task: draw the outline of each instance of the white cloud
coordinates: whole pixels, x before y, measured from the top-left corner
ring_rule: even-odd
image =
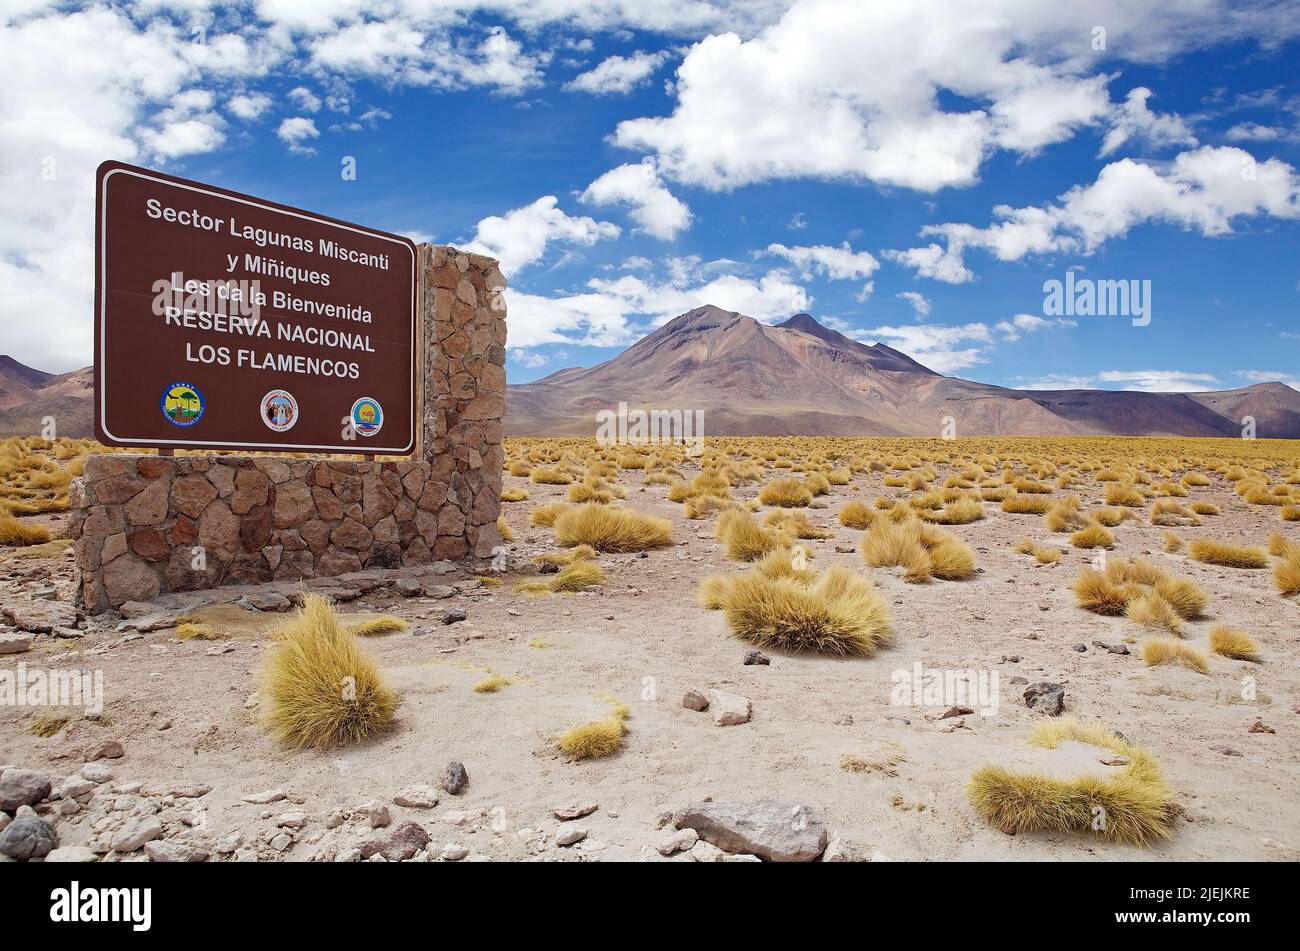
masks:
[[[616,55],[608,57],[592,69],[579,75],[565,85],[565,89],[599,95],[625,95],[647,82],[666,60],[668,55],[666,51],[652,52],[638,51],[627,57]]]
[[[312,119],[305,117],[287,117],[278,126],[276,134],[288,147],[291,153],[302,155],[314,154],[315,149],[307,143],[319,137],[320,133]]]
[[[1022,313],[1014,316],[1008,321],[999,321],[994,328],[1001,333],[1008,342],[1014,342],[1019,340],[1023,334],[1060,327],[1077,327],[1077,322],[1070,319],[1048,319],[1035,315]]]
[[[614,280],[589,280],[586,292],[548,297],[508,289],[511,346],[522,348],[560,342],[600,346],[620,346],[633,342],[648,330],[696,307],[711,304],[771,323],[809,309],[812,299],[782,271],[770,271],[755,280],[728,273],[709,276],[719,265],[699,266],[698,262],[680,261],[667,280],[656,281],[628,275]]]
[[[622,165],[603,174],[589,185],[580,197],[580,201],[597,205],[624,204],[632,206],[628,216],[637,224],[639,229],[660,239],[671,240],[681,231],[689,227],[692,217],[689,207],[670,192],[660,179],[654,160],[648,157],[640,163]]]
[[[1293,372],[1287,372],[1272,370],[1243,370],[1237,371],[1237,375],[1252,384],[1274,382],[1279,382],[1300,391],[1300,375]]]
[[[484,218],[478,223],[475,235],[466,249],[483,253],[499,259],[504,274],[509,276],[541,258],[550,242],[591,246],[600,240],[616,238],[621,231],[614,223],[597,221],[589,217],[571,217],[559,208],[556,196],[543,196],[530,204],[510,211],[503,215]]]
[[[1293,167],[1275,158],[1260,162],[1239,148],[1208,146],[1178,154],[1170,164],[1160,167],[1126,158],[1104,166],[1094,183],[1073,188],[1050,206],[1015,208],[1003,205],[993,208],[998,221],[982,229],[962,222],[927,226],[920,234],[943,236],[947,245],[884,253],[886,257],[915,267],[919,274],[958,284],[974,276],[962,261],[966,248],[982,248],[1003,261],[1016,261],[1030,254],[1065,252],[1087,255],[1138,225],[1153,223],[1171,224],[1210,237],[1231,233],[1235,219],[1262,215],[1285,219],[1300,219],[1300,178]]]
[[[1033,3],[1022,0],[987,0],[972,17],[966,0],[917,0],[911,3],[863,3],[858,0],[797,0],[779,21],[747,40],[733,33],[712,34],[689,49],[673,81],[677,99],[672,115],[636,118],[620,123],[614,136],[618,145],[658,155],[667,177],[723,191],[771,179],[805,178],[862,180],[928,191],[976,182],[983,162],[1001,149],[1028,156],[1116,117],[1107,87],[1118,61],[1161,62],[1184,50],[1249,36],[1274,44],[1300,29],[1296,16],[1269,16],[1259,9],[1238,10],[1215,0],[1159,8],[1134,0],[1108,0],[1086,5]],[[1120,107],[1120,121],[1140,125],[1143,132],[1169,137],[1175,119],[1150,115],[1141,96]],[[1088,44],[1093,26],[1107,26],[1107,56],[1094,56]]]
[[[879,261],[868,252],[854,252],[846,240],[839,247],[826,245],[789,247],[778,243],[769,244],[767,252],[784,258],[802,270],[805,281],[811,278],[814,273],[836,280],[852,280],[870,277],[879,266]]]
[[[869,281],[863,284],[861,290],[854,295],[856,301],[860,303],[866,303],[873,296],[875,288],[874,283]]]
[[[1125,101],[1114,109],[1111,128],[1105,137],[1099,154],[1103,156],[1111,154],[1130,141],[1141,141],[1154,148],[1176,145],[1194,145],[1198,142],[1190,128],[1181,117],[1175,114],[1155,114],[1147,107],[1147,101],[1152,95],[1152,91],[1145,87],[1137,87],[1130,91]]]
[[[146,129],[141,131],[141,142],[153,153],[164,158],[174,158],[208,152],[220,146],[224,139],[224,135],[217,124],[210,119],[194,118],[167,123],[158,129]]]
[[[315,113],[319,111],[322,104],[320,98],[307,88],[300,86],[289,91],[288,97],[298,111]]]
[[[917,320],[922,320],[930,314],[931,310],[931,303],[922,294],[912,291],[905,291],[894,295],[898,299],[904,300],[912,306]]]
[[[881,342],[908,355],[937,372],[948,373],[984,362],[987,348],[993,344],[993,338],[985,324],[975,322],[956,326],[921,324],[906,326],[882,326],[859,331],[851,336],[869,344]],[[976,346],[960,346],[973,342]]]
[[[1150,392],[1195,392],[1213,390],[1220,381],[1212,374],[1181,371],[1151,370],[1140,371],[1103,371],[1097,375],[1097,380],[1102,383],[1112,383],[1123,384],[1120,389]]]
[[[1291,131],[1279,126],[1269,126],[1254,122],[1246,122],[1233,125],[1225,133],[1225,138],[1230,141],[1252,141],[1269,142],[1282,140],[1294,136]]]
[[[231,114],[246,121],[255,120],[265,113],[272,105],[270,96],[260,93],[253,94],[240,94],[231,98],[228,103],[228,108]]]

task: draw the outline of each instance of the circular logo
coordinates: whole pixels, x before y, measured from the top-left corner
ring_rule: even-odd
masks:
[[[294,426],[298,418],[298,404],[292,394],[282,389],[274,389],[265,394],[261,401],[260,412],[262,420],[268,428],[276,432],[286,432]]]
[[[206,408],[206,401],[197,387],[187,382],[175,382],[164,388],[160,404],[163,415],[174,425],[181,427],[189,427],[198,423],[202,417]]]
[[[353,404],[351,412],[352,425],[357,433],[366,437],[373,436],[379,432],[383,424],[383,411],[379,401],[369,397],[362,397]]]

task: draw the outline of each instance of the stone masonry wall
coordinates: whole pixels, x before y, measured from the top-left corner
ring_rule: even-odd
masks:
[[[367,462],[263,456],[101,454],[88,457],[83,478],[73,484],[73,525],[82,600],[87,611],[101,612],[129,601],[148,601],[163,592],[334,575],[367,568],[486,558],[501,540],[496,528],[503,466],[502,425],[505,403],[505,283],[495,260],[441,246],[420,245],[419,269],[422,374],[421,455],[410,459]]]

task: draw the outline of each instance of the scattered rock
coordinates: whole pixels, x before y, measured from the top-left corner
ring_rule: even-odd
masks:
[[[821,862],[861,862],[867,861],[859,849],[840,835],[834,835],[821,857]]]
[[[30,650],[32,642],[32,636],[25,634],[0,634],[0,654],[22,653]]]
[[[442,788],[451,795],[459,795],[468,784],[469,778],[462,762],[452,761],[446,767],[441,778]]]
[[[410,578],[399,578],[395,584],[395,590],[404,597],[418,597],[424,593],[423,585],[417,580]]]
[[[428,809],[436,807],[439,802],[439,796],[433,787],[426,784],[419,784],[405,789],[395,797],[394,802],[399,806],[410,808]]]
[[[391,814],[386,805],[377,801],[371,801],[360,807],[356,812],[361,816],[368,819],[372,829],[385,828],[391,824]]]
[[[118,759],[124,755],[124,749],[122,743],[112,738],[101,742],[87,751],[84,758],[88,762],[93,762],[102,759]]]
[[[277,827],[284,828],[301,828],[306,825],[307,819],[306,814],[301,811],[293,811],[282,814],[276,818],[276,823]]]
[[[1040,681],[1028,685],[1023,694],[1026,706],[1050,716],[1057,716],[1064,710],[1065,691],[1062,684]]]
[[[250,593],[240,598],[236,603],[246,609],[272,613],[280,613],[287,612],[292,606],[292,601],[287,597],[276,592],[268,591]]]
[[[162,822],[155,816],[149,815],[130,819],[120,827],[111,839],[111,847],[114,851],[126,853],[138,851],[147,843],[161,837],[163,833]]]
[[[677,830],[667,837],[659,841],[656,845],[656,849],[661,856],[669,856],[679,852],[690,850],[694,847],[699,839],[698,833],[691,827]]]
[[[457,862],[463,859],[469,854],[469,850],[464,846],[457,844],[448,844],[441,851],[440,856],[443,861]]]
[[[451,608],[442,612],[441,621],[444,625],[449,625],[455,623],[462,622],[467,620],[467,613],[465,609],[461,608]]]
[[[1234,748],[1225,744],[1220,744],[1210,747],[1210,749],[1223,755],[1228,756],[1240,757],[1244,755]]]
[[[970,715],[975,712],[972,708],[958,705],[954,705],[943,711],[937,719],[943,720],[961,716]]]
[[[44,858],[45,863],[87,863],[97,861],[99,857],[91,848],[83,846],[61,846],[50,851]]]
[[[0,853],[13,859],[22,860],[44,857],[58,846],[58,838],[53,826],[39,817],[25,815],[14,819],[0,833]]]
[[[20,630],[36,634],[53,633],[56,628],[75,628],[78,620],[77,610],[71,605],[63,602],[40,600],[41,601],[16,602],[0,606],[0,616]]]
[[[745,804],[727,804],[703,802],[686,807],[675,819],[677,829],[693,828],[700,838],[727,852],[752,854],[768,861],[813,861],[821,856],[827,845],[827,833],[821,818],[806,806],[768,800]]]
[[[108,782],[113,778],[113,772],[108,766],[101,763],[87,763],[80,768],[80,775],[84,778],[94,783],[100,784]]]
[[[1083,653],[1087,651],[1087,647],[1084,643],[1079,643],[1074,645],[1072,649],[1077,652]]]
[[[698,691],[694,690],[689,690],[683,697],[682,704],[684,708],[698,712],[707,710],[709,706],[709,700],[705,695]]]
[[[29,770],[8,767],[0,777],[0,811],[14,813],[22,806],[36,804],[49,797],[52,783],[48,777]]]
[[[360,847],[360,857],[369,859],[376,854],[381,854],[385,860],[394,862],[405,861],[411,858],[431,841],[431,837],[419,823],[409,820],[399,824],[386,839],[368,841]]]
[[[716,725],[721,726],[740,725],[748,722],[751,717],[751,703],[749,699],[740,695],[719,691],[711,691],[710,706],[714,711],[714,721]]]
[[[1261,719],[1257,719],[1249,728],[1249,733],[1259,733],[1276,734],[1276,730],[1273,728],[1263,723]]]
[[[752,649],[745,652],[742,663],[745,665],[770,665],[770,658],[760,651]]]
[[[586,829],[571,823],[566,823],[557,830],[555,838],[558,846],[567,847],[575,844],[581,841],[587,837],[588,833]]]
[[[242,801],[251,804],[268,804],[280,801],[287,798],[287,793],[282,789],[276,788],[257,793],[249,794],[242,797]]]
[[[209,853],[184,843],[173,840],[157,840],[146,843],[142,849],[152,862],[167,863],[180,863],[203,862],[209,858]]]
[[[555,818],[561,821],[571,821],[594,813],[600,806],[594,802],[585,802],[552,809]]]

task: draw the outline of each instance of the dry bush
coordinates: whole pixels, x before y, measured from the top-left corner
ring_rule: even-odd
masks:
[[[1071,495],[1053,502],[1045,513],[1044,518],[1047,529],[1054,533],[1072,532],[1084,527],[1087,523],[1087,519],[1080,510],[1080,500],[1076,495]]]
[[[509,503],[525,501],[529,498],[529,494],[527,490],[520,487],[518,488],[512,488],[503,490],[500,495],[500,501]]]
[[[847,503],[840,512],[838,518],[840,524],[853,529],[864,530],[871,526],[876,517],[875,511],[865,503],[859,500],[854,500]]]
[[[555,469],[540,467],[532,469],[529,477],[531,481],[537,484],[562,485],[570,485],[573,481],[572,477]]]
[[[871,581],[842,566],[832,566],[820,577],[809,582],[804,574],[791,568],[789,575],[773,575],[757,568],[727,578],[706,578],[701,587],[701,602],[722,610],[734,635],[762,647],[797,653],[807,652],[841,656],[869,656],[890,639],[889,610]],[[773,556],[772,567],[780,565],[783,559]]]
[[[1030,736],[1030,744],[1052,749],[1069,740],[1100,747],[1127,758],[1129,763],[1113,774],[1080,777],[1064,780],[1037,773],[1026,773],[988,765],[973,773],[966,792],[976,811],[995,827],[1009,834],[1029,832],[1090,833],[1108,841],[1145,847],[1170,835],[1179,809],[1154,757],[1102,726],[1083,726],[1072,717],[1042,725]],[[1105,823],[1094,822],[1098,806],[1104,811]]]
[[[501,537],[504,542],[509,543],[514,541],[514,536],[512,531],[506,521],[504,515],[499,515],[496,521],[496,526]]]
[[[1125,614],[1128,618],[1144,626],[1160,628],[1175,634],[1179,634],[1181,627],[1181,618],[1177,611],[1155,590],[1149,589],[1126,604]]]
[[[1189,543],[1189,556],[1197,561],[1227,567],[1246,569],[1255,569],[1266,568],[1269,564],[1266,552],[1258,548],[1239,546],[1208,539],[1196,539]]]
[[[1115,536],[1110,530],[1098,522],[1092,520],[1083,528],[1073,533],[1069,539],[1073,547],[1087,549],[1102,548],[1109,549],[1113,547],[1115,542]]]
[[[1208,662],[1203,653],[1188,644],[1172,638],[1158,637],[1144,640],[1140,646],[1139,653],[1144,662],[1149,666],[1173,663],[1179,664],[1204,674],[1208,673]]]
[[[776,549],[790,544],[791,538],[781,530],[765,528],[757,523],[749,513],[742,510],[733,510],[722,513],[717,523],[716,536],[724,545],[730,559],[742,561],[752,561]]]
[[[986,518],[982,502],[978,497],[963,495],[951,502],[938,512],[924,512],[920,516],[927,521],[937,524],[967,524]]]
[[[1274,578],[1276,586],[1283,596],[1289,596],[1300,594],[1300,553],[1293,553],[1278,561],[1274,566]]]
[[[529,525],[535,527],[552,527],[560,515],[569,510],[571,506],[567,503],[557,501],[536,506],[529,514]]]
[[[512,683],[509,678],[499,674],[494,673],[490,673],[487,677],[475,683],[472,689],[476,693],[484,694],[495,693]]]
[[[764,518],[764,525],[788,536],[799,539],[821,539],[833,537],[834,533],[813,525],[804,511],[774,510]]]
[[[1163,534],[1163,538],[1164,550],[1168,553],[1177,553],[1183,550],[1184,544],[1181,538],[1173,532],[1166,530]]]
[[[1099,509],[1092,513],[1090,520],[1109,528],[1115,527],[1132,516],[1127,509],[1110,507]]]
[[[553,576],[549,584],[550,590],[554,592],[574,592],[584,590],[590,587],[603,584],[606,580],[603,571],[596,562],[584,560],[577,560]]]
[[[52,533],[49,528],[41,525],[30,525],[22,522],[12,514],[9,505],[0,504],[0,545],[19,547],[46,543],[52,539]]]
[[[630,509],[592,503],[587,503],[579,506],[569,507],[556,518],[553,526],[557,542],[565,548],[585,544],[603,552],[637,552],[672,544],[671,522],[667,519],[640,513]]]
[[[772,481],[761,488],[759,495],[759,501],[764,505],[784,507],[803,507],[809,505],[814,495],[804,481],[792,478],[784,478]]]
[[[360,648],[355,638],[340,627],[338,615],[327,599],[309,593],[293,621],[283,629],[268,650],[261,673],[262,709],[267,725],[275,737],[291,747],[342,745],[362,741],[389,725],[397,706],[397,696],[384,684],[377,666]]]
[[[1013,494],[1004,498],[1001,503],[1001,510],[1006,513],[1013,514],[1032,514],[1037,515],[1044,514],[1050,506],[1051,500],[1045,496],[1029,494]]]
[[[1217,516],[1221,514],[1220,507],[1212,503],[1200,501],[1190,503],[1189,508],[1194,514],[1204,516]]]
[[[1156,501],[1152,506],[1149,520],[1152,525],[1181,527],[1201,525],[1201,519],[1187,507],[1171,499],[1162,499]]]
[[[1145,504],[1145,497],[1130,483],[1111,483],[1107,485],[1105,500],[1107,505],[1113,505],[1133,507],[1139,507]]]
[[[541,564],[554,564],[562,566],[566,566],[580,560],[588,560],[596,558],[599,553],[589,545],[580,545],[563,552],[542,554],[534,557],[534,562]]]
[[[1258,646],[1254,640],[1247,632],[1220,624],[1209,631],[1209,642],[1211,650],[1220,655],[1228,658],[1254,662],[1260,662],[1260,655]]]
[[[576,726],[565,732],[558,740],[558,746],[561,752],[575,760],[607,757],[621,750],[627,731],[626,722],[631,712],[623,703],[611,701],[613,709],[609,715],[603,718]]]
[[[409,628],[409,621],[390,615],[381,615],[374,618],[348,626],[347,632],[355,636],[375,636],[403,631]]]

